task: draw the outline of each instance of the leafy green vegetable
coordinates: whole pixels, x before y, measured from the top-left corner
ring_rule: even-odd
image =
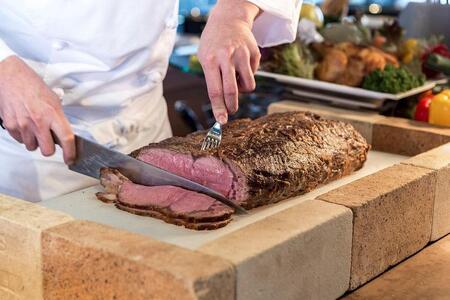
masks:
[[[401,64],[402,67],[406,69],[413,74],[417,76],[425,76],[425,75],[422,71],[422,62],[420,59],[420,57],[416,57],[409,63],[405,64]]]
[[[448,58],[438,54],[430,54],[426,62],[427,66],[431,67],[432,69],[440,71],[446,75],[450,75],[450,58]]]
[[[261,63],[262,69],[271,72],[292,76],[312,79],[314,74],[315,64],[313,57],[308,47],[300,43],[294,43],[290,44],[286,44],[266,49],[265,53],[263,53],[263,62]]]
[[[391,65],[387,65],[384,70],[376,70],[371,73],[365,77],[362,87],[365,89],[395,94],[407,91],[414,88],[418,87],[424,84],[426,78],[422,75],[415,75],[408,70],[402,67],[398,68]]]

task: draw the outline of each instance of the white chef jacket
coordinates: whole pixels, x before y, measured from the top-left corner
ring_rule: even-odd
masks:
[[[75,132],[119,151],[128,152],[149,143],[169,137],[171,132],[162,90],[162,81],[167,71],[168,61],[175,39],[178,16],[178,0],[79,0],[75,1],[61,0],[0,0],[0,61],[11,55],[18,55],[41,76],[49,87],[62,97],[63,109]],[[4,131],[0,131],[0,192],[32,201],[50,198],[95,184],[95,180],[69,171],[63,163],[60,148],[52,158],[44,158],[39,151],[28,152],[23,145],[17,143]],[[254,23],[254,33],[259,45],[266,46],[293,41],[295,36],[301,0],[248,0],[265,10]]]

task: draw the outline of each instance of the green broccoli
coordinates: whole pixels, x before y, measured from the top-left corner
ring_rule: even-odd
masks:
[[[395,94],[407,91],[420,86],[424,84],[426,78],[422,75],[415,75],[408,70],[402,67],[397,68],[392,65],[387,65],[384,70],[375,70],[365,77],[362,87],[365,89]]]

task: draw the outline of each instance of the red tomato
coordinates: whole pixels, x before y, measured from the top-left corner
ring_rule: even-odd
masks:
[[[445,57],[450,58],[450,52],[446,44],[440,44],[436,46],[431,50],[431,53],[433,53],[441,55]]]
[[[426,96],[421,98],[416,107],[415,116],[415,120],[424,122],[428,122],[429,118],[429,109],[433,96],[434,95],[428,95]]]

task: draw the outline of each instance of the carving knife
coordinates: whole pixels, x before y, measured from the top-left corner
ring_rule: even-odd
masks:
[[[69,165],[70,170],[98,179],[100,176],[100,170],[103,166],[115,169],[119,171],[133,182],[139,184],[149,186],[156,186],[169,185],[176,186],[208,195],[226,205],[234,209],[236,213],[247,214],[247,211],[239,205],[228,199],[221,194],[207,187],[185,178],[174,174],[116,151],[112,150],[83,138],[75,135],[77,156],[73,164]]]

